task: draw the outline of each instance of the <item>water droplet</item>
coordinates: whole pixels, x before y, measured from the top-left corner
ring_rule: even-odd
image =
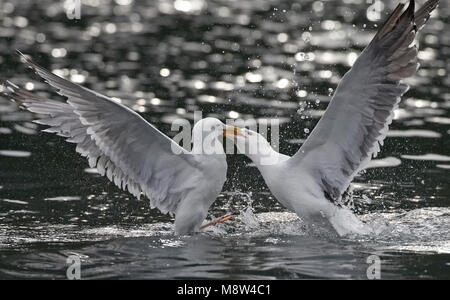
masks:
[[[298,52],[297,54],[296,52],[295,59],[298,61],[304,61],[305,59],[305,53],[303,52]]]
[[[170,74],[170,70],[166,68],[162,68],[160,71],[160,75],[163,77],[168,77]]]
[[[161,100],[158,98],[154,98],[150,100],[150,103],[153,105],[159,105],[161,104]]]
[[[287,42],[289,38],[287,34],[285,33],[280,33],[277,35],[277,39],[280,43],[284,43]]]
[[[25,85],[25,89],[30,90],[30,91],[34,89],[34,84],[30,82],[27,82]]]
[[[67,50],[64,48],[54,48],[56,49],[52,49],[51,54],[52,56],[56,58],[61,57],[65,57],[67,53]]]
[[[311,40],[311,33],[309,32],[305,32],[302,34],[302,38],[305,43],[309,43]]]
[[[302,98],[307,96],[308,94],[306,90],[299,90],[296,92],[297,96]]]
[[[239,113],[235,111],[230,111],[228,114],[229,117],[235,119],[239,117]]]
[[[289,80],[285,78],[283,78],[279,80],[276,84],[277,87],[281,89],[287,88],[289,85]]]

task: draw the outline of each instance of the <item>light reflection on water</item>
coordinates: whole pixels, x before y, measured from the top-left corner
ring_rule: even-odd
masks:
[[[298,218],[284,210],[269,193],[256,169],[241,156],[229,156],[229,178],[220,197],[211,210],[212,217],[231,210],[236,214],[231,222],[195,237],[173,237],[172,219],[150,209],[148,201],[139,202],[126,193],[118,190],[101,177],[61,139],[38,131],[31,114],[0,97],[0,278],[65,278],[65,258],[73,252],[82,255],[83,278],[366,278],[367,256],[377,254],[382,257],[384,278],[449,278],[449,213],[450,91],[450,50],[448,2],[442,1],[439,12],[424,29],[419,41],[421,66],[417,76],[407,80],[411,87],[395,114],[394,123],[378,159],[356,178],[353,190],[354,207],[365,221],[381,231],[377,236],[336,239],[308,235]],[[281,152],[294,154],[323,113],[338,82],[376,31],[374,23],[367,20],[365,1],[338,2],[272,0],[210,1],[197,0],[155,1],[83,1],[82,20],[74,22],[67,19],[58,1],[7,1],[0,2],[0,71],[3,78],[11,78],[28,89],[57,98],[47,86],[19,65],[13,49],[20,49],[59,75],[105,93],[142,114],[169,135],[171,120],[181,117],[192,120],[194,110],[222,118],[281,118]],[[390,1],[385,7],[390,11],[395,3]]]

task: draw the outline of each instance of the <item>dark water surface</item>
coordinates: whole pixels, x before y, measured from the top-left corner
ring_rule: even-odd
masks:
[[[231,221],[202,234],[190,237],[174,237],[171,217],[150,209],[148,200],[138,201],[89,169],[86,161],[74,152],[74,146],[55,136],[40,132],[38,125],[30,122],[36,117],[0,96],[0,278],[66,278],[67,256],[81,256],[81,278],[207,278],[230,279],[366,278],[369,255],[381,257],[381,278],[450,278],[450,20],[450,0],[441,0],[441,5],[419,38],[421,68],[415,77],[408,79],[411,89],[404,97],[378,160],[354,180],[353,199],[357,213],[379,232],[376,236],[336,238],[311,235],[304,231],[300,220],[280,206],[269,192],[256,168],[240,155],[228,156],[229,176],[222,193],[210,211],[210,219],[229,211],[235,214]],[[59,98],[19,62],[13,51],[19,49],[58,74],[121,100],[170,136],[170,122],[178,117],[192,120],[194,111],[221,118],[277,118],[281,120],[281,153],[294,154],[326,108],[334,88],[381,23],[366,13],[369,5],[363,0],[327,1],[249,0],[153,0],[83,0],[80,20],[68,20],[61,1],[1,0],[0,5],[0,75],[41,94]],[[382,21],[397,1],[383,1]]]

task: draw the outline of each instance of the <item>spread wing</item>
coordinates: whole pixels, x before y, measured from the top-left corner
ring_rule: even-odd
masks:
[[[401,79],[412,76],[418,68],[417,57],[418,49],[411,45],[415,38],[418,29],[423,26],[440,0],[430,0],[414,15],[414,1],[411,0],[408,8],[403,12],[404,4],[399,4],[368,46],[363,51],[353,66],[345,75],[339,85],[326,111],[306,141],[295,155],[288,161],[294,166],[304,164],[309,160],[315,160],[314,164],[308,165],[315,178],[318,178],[326,196],[337,201],[350,183],[356,173],[363,168],[365,163],[378,153],[385,137],[393,116],[393,112],[399,102],[401,96],[409,89],[406,84],[401,83]]]
[[[49,100],[27,91],[8,81],[5,84],[8,96],[30,111],[41,114],[48,115],[48,118],[37,120],[36,123],[51,126],[43,131],[55,133],[66,138],[68,142],[77,143],[76,151],[87,158],[91,167],[96,167],[101,174],[106,176],[120,188],[126,189],[139,199],[142,192],[150,199],[152,207],[156,207],[164,213],[174,213],[179,203],[190,189],[195,188],[195,183],[189,179],[201,174],[194,157],[132,110],[116,102],[105,96],[59,77],[33,62],[19,52],[23,61],[48,83],[55,88],[59,94],[67,97],[67,102]]]

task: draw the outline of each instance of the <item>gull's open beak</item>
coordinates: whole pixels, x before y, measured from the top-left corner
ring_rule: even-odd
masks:
[[[233,126],[227,126],[224,130],[222,135],[228,138],[229,138],[233,139],[235,136],[239,136],[246,137],[241,133],[241,129],[239,127]]]

